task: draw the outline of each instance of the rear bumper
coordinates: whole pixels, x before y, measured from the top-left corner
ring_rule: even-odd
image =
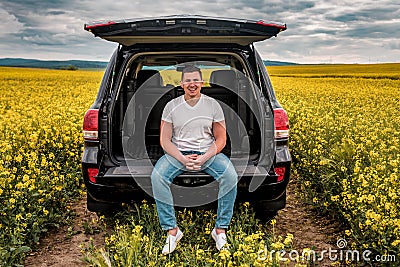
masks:
[[[84,170],[84,180],[88,192],[95,201],[106,202],[112,203],[138,201],[145,199],[151,200],[153,197],[145,192],[151,192],[151,187],[150,176],[146,177],[136,178],[130,175],[98,176],[96,183],[92,183],[87,177]],[[290,164],[288,164],[284,180],[276,182],[278,176],[274,175],[265,176],[263,183],[252,192],[248,191],[252,179],[256,179],[262,177],[241,176],[238,182],[238,190],[237,199],[241,201],[272,201],[280,198],[285,192],[290,176]],[[184,174],[178,177],[174,180],[174,184],[181,186],[194,186],[198,185],[214,187],[216,193],[218,189],[213,182],[213,178],[200,172],[199,175],[188,174]],[[140,181],[140,187],[137,182],[137,181]],[[178,191],[173,194],[179,194]]]
[[[128,203],[134,201],[140,201],[144,199],[151,201],[153,200],[152,195],[145,192],[152,192],[151,187],[150,176],[153,166],[145,165],[141,170],[138,166],[132,173],[127,166],[123,167],[110,168],[104,173],[96,177],[96,183],[91,182],[88,177],[87,168],[92,167],[97,167],[94,159],[97,157],[89,156],[91,151],[97,153],[97,149],[84,152],[82,164],[82,171],[84,180],[88,193],[95,201],[109,203]],[[280,208],[283,208],[281,204],[285,202],[283,198],[285,194],[287,185],[290,179],[290,172],[291,160],[289,151],[287,146],[277,146],[275,167],[285,167],[286,171],[282,181],[277,182],[277,175],[269,173],[265,168],[260,168],[252,166],[246,168],[253,168],[248,172],[242,169],[237,170],[239,175],[237,200],[242,201],[254,201],[261,202],[267,207],[269,202],[273,208],[275,202],[279,201]],[[191,186],[206,185],[215,186],[215,183],[210,184],[214,179],[205,173],[185,173],[174,179],[174,184],[181,186]],[[262,179],[263,181],[254,191],[249,189],[252,179]],[[214,188],[214,192],[218,192],[218,188]],[[174,194],[180,194],[178,189]]]

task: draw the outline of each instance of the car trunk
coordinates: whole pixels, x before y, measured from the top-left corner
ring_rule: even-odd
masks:
[[[126,51],[122,65],[123,73],[114,80],[111,105],[107,107],[110,119],[107,130],[99,133],[103,146],[103,151],[108,151],[101,163],[106,170],[105,177],[133,175],[139,177],[148,177],[155,162],[164,154],[159,142],[159,127],[163,108],[168,101],[184,93],[177,82],[160,81],[155,71],[151,76],[139,75],[140,70],[159,70],[157,67],[169,66],[174,68],[188,62],[213,62],[221,65],[220,71],[228,70],[227,78],[223,78],[222,82],[212,83],[210,74],[208,83],[201,91],[219,101],[225,113],[228,141],[223,153],[229,156],[239,172],[265,177],[271,166],[262,166],[257,164],[274,151],[273,128],[273,113],[258,87],[252,81],[257,81],[257,70],[249,68],[245,58],[254,56],[254,51],[250,48],[252,43],[267,39],[286,29],[286,25],[262,21],[244,20],[186,15],[177,16],[86,23],[84,29],[106,40],[119,43],[122,50]],[[232,53],[230,48],[235,47],[248,53],[242,58],[239,54]],[[140,54],[140,51],[150,51],[154,48],[160,52],[154,52],[154,56],[145,58],[149,54]],[[206,174],[186,173],[181,177],[189,176],[206,177]],[[164,49],[170,45],[175,52],[170,54]],[[211,53],[209,47],[221,48]],[[199,47],[207,48],[202,51]],[[186,52],[183,47],[189,48]],[[151,101],[157,99],[156,103]]]
[[[227,131],[227,144],[222,152],[230,158],[240,176],[265,178],[269,171],[269,166],[262,166],[258,165],[261,156],[265,154],[266,148],[270,142],[265,142],[261,138],[268,138],[273,141],[273,132],[268,136],[262,134],[267,120],[270,126],[273,119],[272,110],[263,108],[261,104],[261,89],[248,77],[250,72],[240,55],[230,52],[211,51],[205,52],[191,51],[159,52],[144,52],[127,56],[124,74],[120,78],[116,92],[114,104],[111,108],[110,138],[111,142],[109,150],[112,157],[118,164],[107,169],[105,177],[116,179],[126,176],[132,176],[144,183],[143,188],[149,187],[149,177],[156,162],[165,153],[160,145],[160,125],[162,112],[167,102],[183,94],[183,89],[178,85],[180,80],[180,68],[188,63],[200,66],[205,84],[200,93],[214,98],[219,102],[224,112]],[[190,186],[209,184],[212,179],[209,175],[201,172],[185,172],[176,179],[174,183]]]
[[[122,162],[126,159],[148,159],[154,164],[164,153],[160,145],[160,125],[162,112],[167,102],[183,94],[183,89],[179,86],[180,74],[179,68],[188,62],[203,66],[203,77],[205,85],[200,92],[214,98],[219,102],[224,112],[227,130],[227,144],[222,152],[232,158],[248,158],[248,161],[258,161],[261,149],[261,131],[257,116],[260,112],[254,93],[257,88],[243,73],[244,69],[239,70],[225,64],[219,63],[230,61],[231,66],[241,66],[240,60],[231,53],[222,53],[210,52],[206,53],[192,52],[171,52],[160,55],[156,53],[142,53],[131,60],[118,90],[118,94],[112,112],[112,125],[111,130],[112,138],[112,154],[118,162]],[[168,66],[168,70],[159,70],[161,65]],[[139,65],[143,68],[137,71]],[[169,65],[174,62],[178,65]]]

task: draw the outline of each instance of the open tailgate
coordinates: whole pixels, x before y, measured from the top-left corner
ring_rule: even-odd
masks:
[[[234,43],[242,45],[247,45],[251,43],[267,39],[278,34],[280,32],[286,30],[286,24],[275,23],[271,23],[261,20],[257,21],[253,20],[224,18],[218,18],[205,16],[191,15],[178,15],[153,18],[130,19],[124,20],[91,22],[84,25],[84,29],[103,39],[119,43],[125,46],[128,46],[140,43]]]

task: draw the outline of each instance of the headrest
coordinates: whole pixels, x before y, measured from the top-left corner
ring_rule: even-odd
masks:
[[[213,86],[222,86],[226,88],[234,90],[237,86],[237,81],[236,74],[234,70],[216,70],[211,73],[210,78],[210,85]]]
[[[163,81],[159,71],[155,70],[147,69],[142,69],[141,71],[140,69],[137,75],[137,85],[138,87],[143,85],[145,82],[145,86],[156,87],[162,87],[163,85]]]

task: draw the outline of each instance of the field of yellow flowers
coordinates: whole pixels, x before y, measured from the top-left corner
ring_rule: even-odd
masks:
[[[101,78],[102,72],[78,72],[8,68],[0,68],[0,223],[0,266],[13,266],[21,263],[25,253],[38,241],[43,232],[64,220],[68,202],[75,196],[80,193],[82,184],[79,164],[82,150],[82,142],[81,131],[83,115],[94,99]]]
[[[287,111],[291,124],[290,146],[293,158],[293,180],[301,186],[300,195],[322,213],[329,214],[344,224],[343,235],[354,248],[369,249],[380,254],[400,255],[399,167],[400,109],[400,64],[385,64],[381,65],[345,65],[274,67],[268,67],[278,99]],[[82,192],[80,161],[83,142],[81,132],[83,115],[95,98],[102,75],[101,71],[66,71],[0,68],[0,266],[11,266],[21,264],[25,255],[48,228],[59,224],[68,217],[68,202]],[[214,219],[212,212],[179,211],[178,215],[186,234],[177,252],[168,257],[159,255],[163,239],[153,205],[143,204],[119,217],[112,234],[107,235],[105,248],[84,247],[85,261],[94,266],[204,266],[284,266],[285,262],[281,259],[268,257],[271,250],[290,249],[293,236],[289,234],[282,238],[270,235],[268,231],[274,225],[260,225],[247,203],[241,204],[235,213],[229,237],[230,249],[217,253],[209,237]],[[305,266],[307,262],[298,259],[297,266]]]
[[[399,174],[400,160],[400,64],[384,64],[380,65],[350,65],[283,67],[268,68],[279,100],[287,110],[291,125],[291,150],[294,161],[294,175],[301,186],[301,195],[320,211],[342,221],[348,227],[345,231],[346,238],[353,241],[353,246],[362,249],[370,249],[382,255],[400,255],[400,178]]]

